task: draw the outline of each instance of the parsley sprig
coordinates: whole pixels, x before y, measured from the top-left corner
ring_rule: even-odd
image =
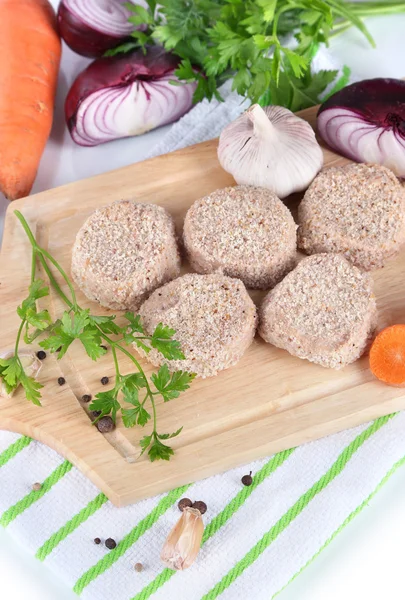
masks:
[[[19,354],[19,346],[22,335],[27,344],[31,343],[41,334],[47,336],[38,343],[41,347],[56,355],[57,359],[61,359],[76,340],[81,343],[89,357],[95,361],[106,353],[105,344],[110,346],[115,368],[115,384],[112,389],[97,393],[90,406],[90,410],[101,412],[94,422],[109,414],[115,423],[120,410],[125,427],[144,426],[152,422],[152,432],[140,439],[141,454],[147,452],[151,461],[160,459],[169,460],[174,453],[173,448],[162,442],[180,434],[182,427],[172,433],[159,433],[157,427],[157,416],[156,399],[159,395],[165,402],[175,399],[190,386],[195,374],[180,370],[170,373],[166,363],[148,379],[139,362],[126,346],[134,344],[148,354],[153,348],[169,360],[184,360],[179,342],[174,339],[175,330],[160,323],[155,329],[152,335],[148,335],[143,328],[140,317],[130,312],[125,313],[123,326],[117,324],[115,315],[107,316],[92,315],[89,309],[82,308],[78,303],[73,285],[61,265],[43,248],[39,246],[26,220],[19,211],[14,211],[27,235],[32,247],[31,281],[27,297],[17,309],[21,322],[18,330],[13,357],[0,360],[0,375],[8,392],[14,391],[19,385],[23,386],[27,399],[40,406],[40,389],[44,386],[25,373]],[[50,284],[68,308],[53,322],[47,310],[37,311],[37,301],[49,294],[49,289],[41,279],[36,278],[36,269],[39,262],[48,277]],[[119,353],[124,354],[134,365],[135,371],[126,375],[121,372],[118,357]],[[64,293],[50,267],[55,268],[68,286],[70,298]]]
[[[221,99],[218,87],[228,79],[233,79],[233,89],[253,102],[279,104],[297,110],[318,103],[327,86],[337,76],[337,71],[323,71],[314,75],[310,68],[312,59],[320,44],[327,44],[330,37],[352,26],[356,26],[373,46],[373,40],[362,20],[364,16],[396,13],[405,11],[405,3],[398,0],[387,1],[351,2],[343,0],[192,0],[147,0],[148,8],[129,2],[125,5],[131,12],[130,20],[136,28],[142,24],[146,29],[132,31],[132,40],[106,53],[110,55],[153,44],[161,44],[180,58],[182,62],[176,72],[179,79],[187,81],[196,81],[198,85],[194,97],[195,101],[214,97]],[[294,50],[285,40],[292,35],[296,38]]]

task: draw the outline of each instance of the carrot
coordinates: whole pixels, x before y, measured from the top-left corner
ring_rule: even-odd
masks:
[[[52,7],[47,0],[0,0],[0,190],[11,200],[28,195],[31,190],[42,154],[51,129],[61,50],[60,38],[57,32],[55,15]]]
[[[393,385],[405,385],[405,324],[398,324],[386,328],[379,333],[375,339],[370,350],[370,368],[374,375],[383,382]]]

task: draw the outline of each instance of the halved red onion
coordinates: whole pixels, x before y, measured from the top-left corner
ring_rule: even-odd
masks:
[[[178,65],[179,59],[160,48],[154,47],[147,50],[146,56],[139,50],[123,55],[99,59],[90,64],[77,78],[69,91],[65,104],[65,116],[73,140],[80,145],[91,146],[124,137],[139,135],[150,130],[177,120],[191,108],[196,84],[192,83],[174,85],[169,82],[175,80],[174,72]]]
[[[317,119],[318,132],[324,141],[333,149],[354,161],[380,164],[389,168],[399,177],[405,178],[405,81],[394,79],[377,78],[359,82],[349,85],[330,97],[319,109]]]
[[[62,0],[59,6],[57,15],[59,30],[62,38],[72,50],[84,56],[95,58],[103,55],[105,51],[116,46],[127,38],[135,28],[128,20],[131,13],[125,6],[126,0]],[[145,4],[140,0],[138,4]]]

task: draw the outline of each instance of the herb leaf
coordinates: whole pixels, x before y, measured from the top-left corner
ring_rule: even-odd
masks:
[[[222,100],[217,88],[227,80],[234,78],[233,89],[252,102],[257,102],[269,92],[269,85],[273,86],[272,96],[277,96],[279,104],[295,110],[303,108],[313,101],[314,95],[302,93],[304,85],[298,86],[299,92],[295,92],[295,82],[279,85],[283,74],[290,80],[290,74],[299,80],[305,77],[308,85],[314,76],[310,69],[311,60],[320,44],[327,44],[331,34],[350,26],[356,26],[373,46],[373,40],[360,17],[372,14],[382,14],[402,11],[402,7],[398,0],[374,3],[376,8],[370,7],[371,3],[354,3],[341,0],[192,0],[162,0],[158,3],[154,0],[147,0],[147,8],[127,3],[131,13],[129,20],[134,26],[147,25],[145,30],[134,29],[131,40],[108,52],[109,55],[129,51],[140,46],[146,51],[147,44],[162,44],[164,48],[177,56],[180,62],[175,74],[181,81],[197,81],[194,99],[196,103],[204,98]],[[284,47],[286,36],[295,35],[298,45],[293,49]],[[319,96],[315,96],[317,102],[321,101]]]
[[[177,371],[170,373],[167,365],[165,363],[159,370],[157,374],[156,373],[152,374],[151,378],[156,388],[162,396],[165,402],[169,401],[179,396],[181,392],[187,390],[190,386],[191,381],[195,378],[195,374],[182,371]]]
[[[148,455],[152,463],[153,461],[160,460],[164,460],[168,461],[174,453],[172,448],[164,444],[160,441],[156,435],[155,435],[148,451]]]
[[[171,327],[165,326],[160,322],[155,329],[151,338],[151,343],[152,347],[159,351],[164,357],[170,360],[184,360],[185,356],[181,350],[180,342],[172,338],[175,332]]]
[[[133,405],[133,408],[129,409],[122,408],[122,417],[125,427],[132,427],[135,425],[145,426],[150,419],[151,419],[151,415],[147,411],[139,402],[140,401],[132,400],[131,404]]]
[[[106,392],[100,392],[96,394],[95,399],[91,402],[90,406],[90,410],[95,411],[101,411],[100,417],[111,414],[113,421],[116,422],[116,416],[117,412],[120,408],[120,404],[117,399],[117,395],[114,390],[110,390]]]
[[[101,316],[89,315],[89,323],[94,326],[98,326],[101,331],[106,334],[120,334],[123,330],[114,322],[116,317],[115,315],[109,316]]]
[[[162,434],[157,434],[157,437],[160,439],[170,439],[178,436],[181,432],[183,428],[184,427],[180,427],[176,432],[169,434],[168,433]]]
[[[43,388],[43,385],[37,381],[32,377],[28,376],[22,371],[20,378],[20,384],[24,387],[26,398],[34,404],[38,406],[42,406],[40,401],[41,395],[39,390]]]
[[[0,358],[0,372],[2,377],[5,382],[11,389],[15,389],[17,387],[23,371],[21,365],[16,356],[12,356],[11,358],[5,359]]]

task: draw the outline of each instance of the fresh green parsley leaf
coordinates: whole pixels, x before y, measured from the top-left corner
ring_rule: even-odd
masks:
[[[141,5],[135,5],[131,3],[127,3],[127,7],[131,7],[130,9],[132,13],[128,20],[136,26],[148,25],[149,23],[153,21],[153,17],[151,13]]]
[[[29,324],[38,329],[42,331],[48,328],[51,322],[50,316],[47,310],[43,310],[39,312],[32,308],[28,308],[25,315],[25,318]]]
[[[136,49],[137,48],[139,48],[139,44],[136,42],[126,42],[112,49],[107,50],[104,54],[105,57],[110,57],[115,56],[122,53],[126,53]]]
[[[147,336],[141,323],[141,319],[140,315],[135,315],[130,312],[126,312],[125,317],[129,323],[128,327],[125,330],[124,337],[124,341],[128,344],[134,343],[138,347],[142,349],[146,353],[150,353],[150,347],[144,343],[144,341],[134,334],[139,333],[142,337],[147,338]]]
[[[142,335],[146,335],[143,327],[141,323],[141,318],[139,314],[135,315],[131,312],[126,312],[124,316],[126,316],[125,317],[129,323],[128,327],[128,331],[131,333],[135,333],[136,332],[142,334]]]
[[[162,396],[165,402],[169,401],[179,396],[181,392],[187,390],[190,386],[191,381],[195,378],[196,374],[183,371],[176,371],[170,374],[168,367],[165,363],[159,370],[157,374],[156,373],[152,374],[151,378],[156,388]]]
[[[27,399],[37,406],[42,406],[40,401],[41,395],[39,390],[43,388],[43,385],[37,381],[32,377],[27,376],[23,371],[20,378],[20,382],[24,389],[25,393]]]
[[[58,352],[57,358],[60,359],[64,356],[69,347],[74,340],[74,338],[68,335],[62,330],[62,326],[60,322],[56,322],[56,323],[52,330],[52,334],[45,339],[38,343],[43,348],[50,351],[52,353]]]
[[[305,72],[308,67],[308,61],[304,57],[299,55],[288,48],[282,47],[282,51],[287,58],[289,62],[294,73],[295,77],[300,78]]]
[[[90,322],[89,313],[89,309],[81,310],[71,314],[66,311],[63,313],[62,320],[62,331],[73,338],[77,338],[83,330]]]
[[[152,433],[151,435],[145,436],[140,440],[140,445],[142,450],[141,455],[147,450],[151,443],[152,439]]]
[[[176,432],[169,434],[168,433],[162,434],[157,434],[157,437],[160,439],[164,439],[164,440],[173,438],[179,435],[181,432],[183,428],[184,427],[180,427]]]
[[[107,334],[114,334],[118,335],[118,334],[122,333],[122,329],[114,322],[116,317],[115,315],[109,316],[100,316],[90,315],[89,320],[90,324],[94,326],[98,326],[103,333]]]
[[[99,418],[106,415],[110,415],[115,423],[117,411],[120,409],[120,405],[117,399],[117,395],[114,390],[110,390],[106,392],[101,392],[97,394],[93,400],[90,405],[90,410],[95,411],[101,411],[101,414]]]
[[[86,327],[77,337],[81,342],[90,358],[95,361],[107,352],[102,346],[102,340],[99,332],[97,329],[90,326],[86,326]]]
[[[278,0],[257,0],[257,5],[263,9],[263,19],[264,23],[269,23],[273,21]]]
[[[146,388],[146,381],[144,375],[141,373],[134,373],[132,374],[123,376],[122,378],[123,384],[122,389],[125,399],[129,402],[131,401],[128,399],[133,397],[137,399],[139,389]]]
[[[14,356],[7,359],[0,358],[0,370],[1,376],[5,382],[10,388],[15,389],[19,382],[23,373],[19,360]]]
[[[175,333],[175,330],[159,322],[151,338],[151,343],[152,347],[159,351],[164,357],[170,360],[183,360],[185,357],[181,350],[180,342],[172,338]]]
[[[121,412],[124,425],[128,428],[136,425],[145,426],[150,419],[151,419],[151,415],[147,411],[139,402],[134,399],[131,402],[133,408],[129,409],[123,408]]]
[[[35,327],[40,332],[48,328],[51,322],[49,314],[47,310],[37,312],[36,301],[40,298],[49,294],[49,289],[42,280],[37,279],[29,286],[29,294],[27,298],[23,300],[22,304],[17,308],[17,312],[20,318],[26,321],[24,333],[24,341],[27,343],[31,343],[39,335],[38,331],[30,335],[29,330],[29,326]]]
[[[164,444],[159,440],[157,436],[154,436],[153,442],[150,446],[148,453],[149,457],[152,463],[157,460],[170,460],[170,457],[175,454],[172,448]]]

